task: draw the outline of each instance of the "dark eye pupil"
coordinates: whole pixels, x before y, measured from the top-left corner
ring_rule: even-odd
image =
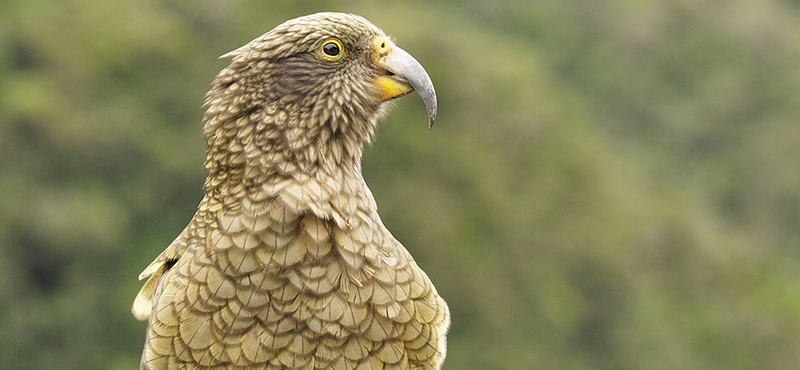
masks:
[[[331,56],[335,56],[339,54],[340,50],[339,46],[335,43],[331,42],[327,43],[323,46],[323,51],[326,55]]]

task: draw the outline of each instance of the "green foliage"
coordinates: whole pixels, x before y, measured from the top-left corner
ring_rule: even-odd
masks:
[[[0,309],[0,361],[20,369],[128,369],[137,367],[145,325],[134,320],[128,309],[140,285],[135,276],[183,229],[201,196],[203,147],[200,125],[203,96],[216,72],[226,64],[215,57],[239,46],[286,19],[324,9],[360,13],[390,33],[429,70],[440,97],[439,121],[427,132],[424,107],[415,95],[403,98],[379,130],[378,140],[365,154],[364,171],[388,228],[409,248],[448,301],[453,315],[447,369],[797,369],[800,365],[800,162],[800,41],[800,7],[793,2],[558,1],[348,2],[170,1],[33,1],[0,3]]]

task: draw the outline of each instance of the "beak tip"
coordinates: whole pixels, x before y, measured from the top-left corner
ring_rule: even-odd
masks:
[[[436,96],[431,85],[431,92],[428,94],[424,94],[423,99],[425,104],[428,112],[428,121],[429,131],[433,126],[437,117],[438,109],[438,105],[436,100]]]

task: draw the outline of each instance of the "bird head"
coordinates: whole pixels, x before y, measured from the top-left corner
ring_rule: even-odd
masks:
[[[209,145],[209,159],[206,164],[214,166],[242,164],[266,155],[279,161],[294,161],[301,165],[328,159],[337,160],[355,156],[359,162],[363,143],[372,141],[377,121],[386,110],[387,102],[416,90],[425,102],[431,128],[435,119],[437,106],[433,84],[422,66],[408,53],[396,45],[389,36],[360,16],[338,13],[317,13],[287,21],[241,47],[222,56],[231,59],[231,64],[220,72],[206,98],[207,110],[204,129]]]

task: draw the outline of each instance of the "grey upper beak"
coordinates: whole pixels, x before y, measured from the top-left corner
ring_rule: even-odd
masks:
[[[422,98],[428,112],[429,124],[429,130],[433,127],[437,113],[437,99],[435,90],[432,81],[422,65],[412,56],[409,53],[395,45],[390,52],[381,59],[381,65],[388,71],[406,80],[418,93]]]

